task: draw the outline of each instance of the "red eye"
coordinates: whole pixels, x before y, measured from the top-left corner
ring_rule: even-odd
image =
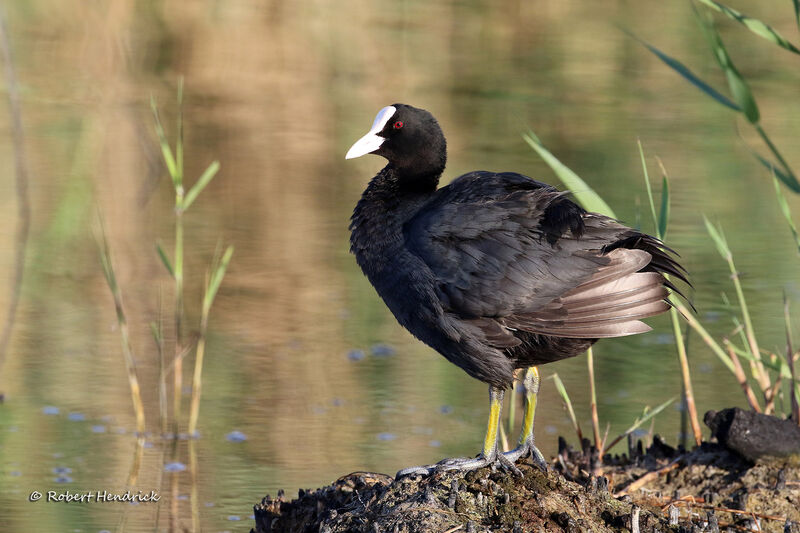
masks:
[[[396,129],[401,129],[403,126],[404,125],[402,121],[397,121],[393,124],[393,128]]]

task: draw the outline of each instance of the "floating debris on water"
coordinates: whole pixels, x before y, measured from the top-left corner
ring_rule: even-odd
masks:
[[[102,433],[106,433],[107,429],[105,425],[95,425],[91,426],[91,431],[94,433],[98,433],[98,434]]]
[[[86,419],[85,415],[81,413],[77,412],[72,412],[70,413],[69,413],[67,418],[71,421],[77,421],[75,422],[85,421]]]
[[[437,440],[434,439],[434,440],[429,441],[428,445],[431,447],[437,448],[441,446],[441,441]]]
[[[453,411],[453,407],[449,405],[444,405],[440,406],[439,411],[442,414],[447,415],[452,413]]]
[[[52,469],[52,473],[57,474],[68,474],[72,473],[72,469],[68,467],[58,466],[60,467],[55,467]]]
[[[395,354],[395,349],[391,346],[387,344],[375,344],[370,349],[371,354],[375,357],[387,357],[391,356]]]
[[[230,515],[226,518],[230,521],[240,521],[241,519],[241,517],[236,515]]]
[[[669,345],[674,344],[674,337],[672,333],[661,333],[649,336],[645,339],[643,339],[646,343],[658,345]]]
[[[226,440],[230,442],[242,442],[247,440],[247,436],[243,432],[235,430],[225,436]]]
[[[360,361],[364,359],[365,357],[365,353],[363,350],[357,349],[353,349],[348,352],[347,356],[349,360],[354,361]]]
[[[57,483],[72,483],[73,481],[74,480],[70,477],[65,475],[64,475],[54,478],[54,482]]]
[[[184,472],[187,468],[185,464],[180,462],[172,462],[165,464],[164,469],[167,472]]]
[[[57,415],[60,413],[60,409],[58,407],[52,406],[46,406],[42,408],[42,413],[46,415]]]
[[[344,404],[344,402],[342,399],[338,398],[333,398],[331,401],[331,405],[335,407],[336,407],[340,406]]]
[[[396,439],[396,435],[392,433],[386,432],[382,432],[377,435],[377,439],[381,441],[391,441]]]

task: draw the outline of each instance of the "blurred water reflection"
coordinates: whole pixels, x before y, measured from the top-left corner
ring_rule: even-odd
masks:
[[[444,2],[174,1],[45,2],[25,0],[6,5],[22,96],[34,219],[19,319],[1,384],[7,400],[0,410],[0,521],[11,530],[149,531],[202,523],[205,530],[249,531],[251,506],[267,492],[319,486],[355,469],[393,472],[403,466],[476,451],[485,423],[485,388],[415,340],[397,325],[348,255],[348,217],[364,185],[382,164],[376,157],[344,162],[344,150],[366,129],[378,108],[399,100],[430,109],[439,119],[448,138],[450,162],[445,181],[472,169],[514,170],[554,182],[549,170],[522,141],[519,133],[532,126],[551,150],[592,184],[627,223],[648,219],[635,138],[663,160],[671,174],[673,205],[669,244],[679,250],[694,278],[696,306],[720,334],[731,327],[719,293],[730,290],[728,272],[703,232],[701,212],[723,223],[737,258],[762,343],[771,347],[782,344],[781,291],[799,299],[796,253],[777,209],[768,177],[737,140],[730,114],[698,93],[613,26],[616,22],[633,29],[724,87],[687,4],[555,1]],[[170,444],[151,436],[139,447],[112,303],[102,275],[90,227],[96,210],[104,217],[129,317],[149,422],[156,432],[158,361],[148,326],[171,295],[171,284],[153,249],[156,240],[172,245],[172,198],[152,129],[148,98],[153,94],[171,125],[178,77],[185,77],[186,171],[191,181],[216,158],[223,170],[187,216],[187,311],[194,330],[206,266],[219,241],[235,244],[236,252],[212,313],[198,442]],[[667,321],[657,319],[652,334],[600,343],[597,349],[600,415],[613,434],[624,429],[641,410],[680,393],[680,381]],[[795,59],[754,38],[733,32],[728,47],[757,93],[765,127],[791,160],[800,118]],[[697,402],[701,410],[743,403],[734,380],[696,338],[691,340]],[[16,209],[9,122],[2,110],[0,136],[0,272],[11,272]],[[162,494],[160,503],[70,505],[27,501],[31,490],[122,491],[128,487]],[[539,448],[553,453],[556,434],[573,435],[551,382],[545,380],[537,422]],[[563,378],[581,419],[588,427],[585,360],[581,358],[545,367]],[[775,18],[770,8],[750,0],[736,7],[794,36],[791,17]],[[668,409],[655,424],[672,441],[678,432],[680,412]],[[0,283],[0,309],[4,309],[10,293]]]

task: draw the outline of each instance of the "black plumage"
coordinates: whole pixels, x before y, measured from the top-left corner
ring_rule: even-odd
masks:
[[[446,161],[446,143],[438,123],[427,111],[396,103],[380,112],[370,133],[352,147],[349,157],[372,153],[386,157],[388,164],[372,179],[356,207],[351,220],[351,249],[363,271],[402,326],[474,377],[498,388],[511,385],[515,369],[556,361],[582,353],[598,339],[640,333],[651,329],[639,320],[666,311],[669,284],[664,273],[686,282],[685,272],[661,241],[602,215],[585,211],[565,194],[548,185],[516,173],[480,171],[468,173],[437,189]]]

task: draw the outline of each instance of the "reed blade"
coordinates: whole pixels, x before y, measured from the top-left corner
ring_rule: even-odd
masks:
[[[567,409],[569,416],[578,438],[578,442],[582,442],[583,436],[581,429],[576,417],[570,398],[562,381],[556,372],[552,376],[556,389]]]
[[[669,198],[670,194],[668,177],[665,174],[662,179],[661,206],[658,221],[658,226],[659,238],[663,241],[666,237],[668,224],[670,213],[670,205]]]
[[[798,28],[799,30],[800,28],[800,0],[793,0],[793,5],[795,13],[795,18],[797,22]]]
[[[183,206],[184,210],[188,209],[197,197],[211,181],[216,175],[220,169],[220,165],[218,161],[214,161],[209,165],[195,184],[188,192],[185,197]]]
[[[715,57],[726,76],[731,94],[744,115],[751,124],[758,124],[760,117],[759,110],[754,97],[748,85],[733,63],[728,53],[723,41],[710,16],[706,13],[701,13],[695,10],[698,19]]]
[[[740,106],[702,80],[687,67],[679,61],[666,54],[630,32],[626,31],[626,33],[636,40],[667,65],[689,82],[719,103],[735,111],[742,111]]]
[[[161,121],[159,112],[156,104],[155,97],[151,95],[151,109],[154,117],[155,127],[163,157],[174,186],[178,187],[177,178],[177,168],[176,161],[168,141]]]
[[[773,181],[779,206],[786,220],[793,237],[799,253],[800,253],[800,235],[793,220],[791,211],[787,201],[781,190],[780,184],[777,178],[773,174]]]
[[[174,276],[174,271],[168,257],[166,253],[163,249],[160,243],[156,243],[156,250],[158,255],[166,269],[172,278]]]
[[[649,410],[649,407],[645,407],[641,416],[636,418],[631,426],[624,432],[611,441],[605,449],[606,452],[612,448],[624,438],[635,431],[638,427],[652,419],[660,413],[667,407],[674,402],[677,398],[673,397],[658,406],[654,410]]]
[[[523,138],[553,170],[559,178],[566,186],[581,206],[590,211],[600,213],[611,217],[616,218],[615,214],[611,208],[596,192],[573,171],[566,166],[549,151],[544,146],[534,132],[529,130],[527,134],[523,134]]]
[[[800,54],[800,50],[797,48],[775,29],[762,21],[748,16],[732,8],[720,3],[715,0],[697,0],[708,7],[721,13],[743,25],[755,34],[779,46],[796,54]],[[798,0],[793,0],[796,14],[798,7]]]

